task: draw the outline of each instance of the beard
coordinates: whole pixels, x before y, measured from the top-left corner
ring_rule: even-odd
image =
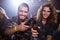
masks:
[[[20,22],[23,22],[27,20],[28,18],[26,15],[24,19],[23,19],[18,16],[18,20],[20,20]]]

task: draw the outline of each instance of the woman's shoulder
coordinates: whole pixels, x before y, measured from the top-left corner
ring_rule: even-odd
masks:
[[[56,23],[54,23],[50,26],[54,29],[57,29],[58,28],[58,24]]]

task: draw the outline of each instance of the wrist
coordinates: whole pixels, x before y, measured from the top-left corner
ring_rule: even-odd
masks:
[[[16,32],[17,30],[18,32],[18,30],[17,26],[14,26],[13,30]]]

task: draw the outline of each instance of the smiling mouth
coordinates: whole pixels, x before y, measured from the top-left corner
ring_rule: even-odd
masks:
[[[21,15],[18,16],[24,16],[25,18],[26,15],[19,14]]]

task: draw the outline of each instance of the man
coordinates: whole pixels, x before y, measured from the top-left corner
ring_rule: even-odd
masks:
[[[5,23],[6,26],[5,33],[6,34],[12,37],[11,38],[10,40],[12,39],[13,40],[30,40],[30,34],[28,30],[29,28],[29,26],[25,25],[26,22],[25,21],[27,18],[28,13],[29,9],[29,6],[25,3],[21,3],[23,4],[19,5],[18,10],[18,16],[16,17],[14,17],[10,20]],[[27,39],[27,37],[28,37],[28,38]]]

